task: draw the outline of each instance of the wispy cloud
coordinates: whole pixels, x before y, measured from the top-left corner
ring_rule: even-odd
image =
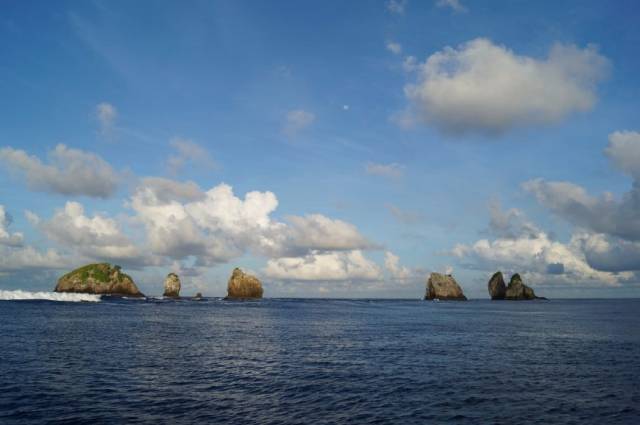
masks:
[[[284,123],[282,128],[282,132],[288,137],[293,138],[299,134],[303,130],[313,124],[316,118],[314,114],[310,112],[300,109],[295,109],[287,112]]]
[[[113,134],[115,128],[116,120],[118,116],[118,112],[115,106],[107,102],[101,102],[96,106],[95,115],[98,121],[99,127],[99,132],[102,136],[107,137],[111,137]]]
[[[397,179],[403,176],[405,167],[402,165],[397,163],[393,163],[385,164],[369,162],[365,166],[365,172],[370,175],[373,175],[393,179]]]
[[[393,14],[403,15],[405,12],[405,8],[407,4],[407,0],[388,0],[385,5],[388,11]]]
[[[171,147],[176,151],[167,159],[167,165],[170,174],[174,175],[182,171],[185,166],[190,163],[197,165],[203,168],[214,169],[218,166],[207,150],[191,140],[182,138],[175,138],[170,141]]]
[[[461,4],[460,0],[438,0],[436,4],[438,7],[443,8],[449,8],[453,10],[454,12],[459,13],[463,13],[468,11],[468,10],[465,6]]]

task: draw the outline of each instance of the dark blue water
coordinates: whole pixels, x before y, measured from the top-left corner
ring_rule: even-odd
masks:
[[[419,301],[265,300],[254,302],[226,302],[221,300],[172,302],[108,300],[97,303],[68,303],[44,301],[0,301],[0,423],[115,423],[184,424],[198,423],[273,424],[395,423],[402,424],[636,424],[640,423],[640,300],[436,303]]]

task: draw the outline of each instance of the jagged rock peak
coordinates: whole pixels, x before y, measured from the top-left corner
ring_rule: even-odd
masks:
[[[504,300],[506,293],[506,285],[501,271],[496,271],[490,279],[488,283],[488,290],[492,300]]]

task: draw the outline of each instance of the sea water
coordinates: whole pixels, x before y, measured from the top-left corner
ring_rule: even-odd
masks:
[[[416,300],[323,300],[267,299],[247,303],[210,299],[204,301],[176,300],[124,300],[103,298],[97,302],[63,302],[52,300],[0,301],[0,424],[61,423],[114,423],[182,424],[203,423],[254,424],[640,424],[640,300],[561,300],[525,302],[428,302]]]

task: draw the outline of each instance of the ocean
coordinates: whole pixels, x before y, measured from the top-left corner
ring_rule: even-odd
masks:
[[[209,299],[204,301],[147,299],[135,300],[88,297],[79,302],[44,300],[0,301],[0,424],[197,424],[640,424],[640,300],[564,300],[517,302],[474,300],[467,302],[430,302],[415,300],[346,300],[268,299],[244,302]]]

